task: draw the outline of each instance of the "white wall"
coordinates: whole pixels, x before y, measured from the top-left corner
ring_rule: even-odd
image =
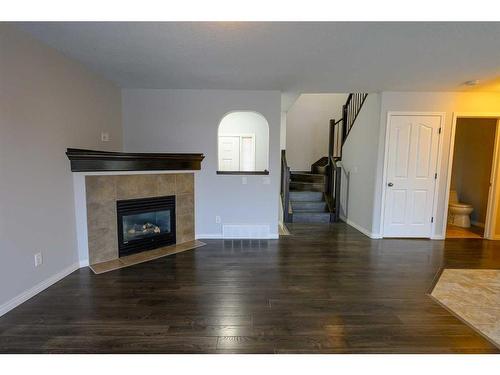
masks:
[[[220,123],[218,130],[219,136],[228,135],[244,135],[253,134],[255,137],[255,171],[261,171],[268,170],[269,139],[269,127],[265,118],[261,115],[255,112],[247,111],[243,112],[240,111],[227,114]]]
[[[329,127],[330,119],[339,120],[342,115],[342,106],[346,102],[348,94],[302,94],[295,102],[287,112],[286,121],[286,150],[287,161],[291,170],[306,171],[310,170],[312,163],[316,162],[320,158],[328,155]]]
[[[377,160],[379,143],[378,139],[380,128],[380,94],[369,94],[343,147],[342,154],[342,164],[344,169],[341,179],[341,216],[351,224],[368,235],[372,235],[373,230],[372,226],[375,191],[375,183],[377,167]]]
[[[222,224],[259,224],[270,225],[272,237],[278,234],[278,208],[280,172],[280,107],[281,96],[279,91],[195,90],[144,90],[128,89],[122,91],[124,136],[124,146],[127,152],[203,152],[205,156],[201,171],[195,174],[195,221],[197,238],[221,237],[222,225],[215,222],[215,215],[221,216]],[[247,184],[242,185],[242,176],[217,175],[217,128],[224,115],[232,111],[254,111],[263,115],[269,123],[269,176],[246,176]],[[267,178],[270,184],[263,184]]]
[[[286,148],[286,127],[287,117],[287,113],[282,111],[281,113],[280,124],[280,150],[285,150]]]
[[[381,108],[379,142],[376,180],[376,186],[373,221],[373,231],[380,232],[381,199],[383,186],[383,171],[387,115],[388,111],[444,112],[446,116],[442,132],[443,144],[441,152],[442,158],[438,170],[438,181],[439,181],[437,206],[439,215],[435,218],[436,238],[444,238],[443,227],[443,220],[445,216],[446,190],[446,185],[448,166],[448,157],[450,149],[451,128],[453,113],[460,112],[476,113],[481,112],[493,112],[500,113],[500,93],[458,92],[383,92],[381,100]]]
[[[31,288],[40,289],[43,282],[74,268],[78,260],[76,242],[72,173],[65,152],[67,147],[119,150],[122,144],[120,90],[94,75],[77,63],[66,58],[54,50],[18,31],[11,26],[0,25],[0,237],[0,315],[27,297],[20,294]],[[43,266],[34,268],[34,253],[43,252]],[[101,130],[109,131],[111,139],[109,143],[100,143]]]

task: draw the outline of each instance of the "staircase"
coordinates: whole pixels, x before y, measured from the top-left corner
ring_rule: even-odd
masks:
[[[368,94],[364,93],[351,93],[342,109],[343,116],[339,121],[330,120],[330,127],[328,156],[322,158],[312,164],[310,172],[291,172],[286,160],[286,152],[282,149],[281,168],[281,194],[283,209],[284,222],[303,223],[327,223],[339,221],[340,202],[339,198],[340,190],[341,167],[336,163],[342,159],[342,147],[350,132]]]
[[[322,170],[313,166],[311,172],[290,172],[290,196],[289,196],[292,215],[292,222],[309,223],[329,223],[331,214],[325,199],[326,185],[326,177],[325,173],[320,173]]]

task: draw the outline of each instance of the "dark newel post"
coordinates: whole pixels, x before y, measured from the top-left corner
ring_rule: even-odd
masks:
[[[339,221],[340,217],[340,199],[341,179],[341,167],[337,166],[335,168],[335,222]]]
[[[281,175],[280,188],[280,195],[283,196],[284,190],[284,182],[283,184],[284,179],[283,178],[284,174],[283,157],[284,150],[281,150],[281,167],[280,165],[281,172],[280,177]]]
[[[328,156],[331,157],[333,156],[334,150],[334,140],[335,124],[335,120],[333,119],[330,120],[329,139],[329,145]]]
[[[335,119],[331,119],[330,122],[329,136],[328,157],[328,170],[326,191],[332,198],[333,191],[333,187],[332,180],[334,171],[333,170],[333,159],[332,161],[334,149]]]
[[[289,212],[289,189],[290,173],[290,169],[287,164],[286,157],[286,151],[282,149],[281,158],[281,165],[282,179],[281,183],[282,189],[281,195],[283,207],[283,216],[284,222],[290,222],[291,220]]]
[[[347,103],[343,106],[342,113],[342,139],[340,143],[343,144],[345,139],[346,139],[348,122],[348,105]]]
[[[286,222],[291,222],[291,220],[289,210],[289,190],[290,172],[290,168],[287,166],[285,169],[285,182],[286,186],[285,195],[285,212]]]

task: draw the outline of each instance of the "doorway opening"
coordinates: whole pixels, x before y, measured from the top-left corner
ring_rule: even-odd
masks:
[[[497,165],[496,161],[498,150],[498,118],[494,117],[464,116],[455,116],[450,153],[450,170],[449,194],[446,225],[446,238],[481,238],[493,238],[496,207],[496,189],[495,185]]]

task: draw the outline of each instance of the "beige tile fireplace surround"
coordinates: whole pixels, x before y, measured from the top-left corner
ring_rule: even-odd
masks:
[[[174,195],[176,196],[176,243],[179,244],[194,240],[194,173],[169,173],[167,174],[141,174],[119,175],[95,175],[85,176],[88,244],[89,264],[91,265],[108,261],[118,259],[117,218],[116,209],[116,201],[119,200]]]

